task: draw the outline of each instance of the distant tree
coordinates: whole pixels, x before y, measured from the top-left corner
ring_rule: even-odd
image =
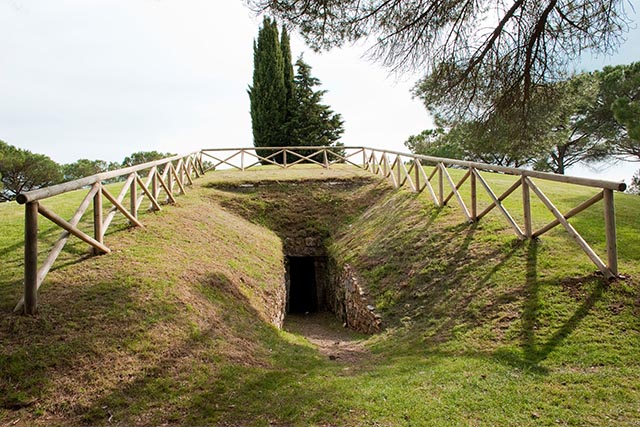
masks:
[[[447,132],[440,126],[435,129],[428,129],[421,132],[420,134],[411,136],[405,141],[404,145],[413,153],[429,156],[436,157],[456,159],[465,159],[465,153],[464,148],[460,141],[451,138],[447,138]]]
[[[254,64],[253,81],[248,91],[250,102],[254,147],[280,146],[284,144],[283,133],[285,126],[287,90],[286,92],[283,52],[279,41],[277,23],[266,16],[253,45],[254,55]],[[259,155],[267,155],[271,152],[259,151]]]
[[[600,79],[597,73],[583,73],[563,81],[548,85],[532,95],[527,119],[523,121],[517,112],[510,111],[494,112],[483,119],[447,122],[446,116],[436,115],[436,122],[452,130],[447,133],[440,132],[424,135],[429,137],[427,150],[414,147],[422,151],[449,151],[454,157],[512,166],[530,165],[537,169],[563,174],[570,167],[578,163],[601,161],[610,156],[611,147],[619,138],[619,124],[615,119],[611,108],[601,100]],[[420,136],[412,136],[408,143],[420,142]]]
[[[599,98],[600,114],[606,117],[613,116],[617,125],[612,131],[613,149],[614,154],[627,160],[640,161],[640,61],[631,64],[606,67],[599,73],[601,81]]]
[[[301,146],[331,146],[337,142],[344,131],[341,115],[336,113],[327,105],[321,103],[326,90],[316,90],[315,87],[321,84],[319,79],[311,75],[311,67],[300,57],[296,62],[297,71],[294,79],[295,83],[295,110],[292,120],[292,127],[291,138],[294,145]],[[342,154],[341,150],[337,149],[335,153]],[[312,153],[307,151],[306,155]]]
[[[531,164],[544,153],[547,144],[540,134],[537,129],[533,128],[523,131],[513,117],[501,115],[485,122],[475,121],[460,123],[449,132],[448,138],[456,140],[464,147],[465,155],[468,160],[511,167],[523,167]]]
[[[467,121],[449,124],[450,128],[447,132],[441,127],[424,131],[418,135],[410,136],[405,144],[412,152],[430,156],[452,158],[462,160],[475,161],[511,167],[522,167],[530,164],[544,152],[544,145],[531,133],[527,138],[510,119],[504,117],[500,119],[495,118],[486,122],[474,121]]]
[[[20,193],[59,183],[62,179],[62,175],[60,170],[60,166],[46,155],[39,154],[35,154],[28,150],[21,149],[10,145],[0,140],[0,175],[2,182],[2,190],[0,194],[0,201],[4,201],[13,200]]]
[[[119,162],[111,161],[113,162],[108,162],[108,164],[106,170],[111,171],[113,171],[122,168],[122,164]]]
[[[109,170],[109,165],[106,161],[100,160],[80,159],[73,163],[62,165],[63,180],[68,181],[75,180],[80,178],[97,174]]]
[[[635,101],[622,97],[615,100],[611,108],[617,121],[626,128],[629,139],[634,142],[633,148],[625,150],[625,145],[620,148],[626,151],[637,157],[640,157],[640,143],[637,142],[640,141],[640,99]],[[636,98],[640,98],[639,94]]]
[[[278,37],[278,28],[275,20],[265,17],[257,39],[254,43],[254,67],[253,82],[249,89],[254,146],[259,147],[330,145],[336,147],[330,157],[335,160],[335,155],[344,153],[337,142],[343,132],[343,123],[340,115],[335,113],[326,105],[319,103],[326,91],[313,89],[321,82],[310,74],[311,67],[300,59],[296,64],[297,72],[294,76],[289,34],[285,26],[282,26],[281,38]],[[283,163],[282,154],[271,158],[275,162]],[[298,161],[300,157],[288,155],[288,162]],[[264,156],[271,155],[270,151],[258,150],[258,154]],[[299,152],[307,155],[311,152]]]
[[[543,125],[548,127],[548,132],[546,136],[550,143],[548,151],[545,156],[538,159],[535,165],[536,169],[549,171],[560,174],[564,174],[568,168],[576,164],[600,161],[610,156],[610,144],[613,136],[612,129],[616,124],[611,113],[601,114],[601,105],[598,101],[599,87],[599,80],[596,74],[590,73],[581,73],[567,80],[556,83],[551,90],[553,96],[546,99],[544,106]]]
[[[169,157],[175,156],[177,154],[169,153],[164,153],[156,151],[142,151],[138,152],[135,152],[125,158],[122,163],[122,168],[127,167],[154,161],[163,159]]]

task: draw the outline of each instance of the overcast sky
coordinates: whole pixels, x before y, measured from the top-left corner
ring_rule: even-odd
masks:
[[[48,155],[56,161],[66,163],[82,158],[120,161],[133,151],[154,150],[184,153],[204,148],[252,145],[251,126],[247,90],[252,74],[252,43],[261,21],[238,0],[0,0],[0,26],[4,35],[0,40],[0,138],[10,144]],[[355,46],[317,55],[312,52],[294,35],[292,41],[294,59],[302,52],[327,91],[324,101],[343,116],[346,130],[342,140],[346,145],[361,145],[406,151],[403,144],[407,137],[431,126],[432,122],[421,103],[411,97],[410,90],[419,75],[389,76],[386,69],[362,59],[364,46]],[[628,40],[617,55],[607,58],[586,58],[578,69],[596,69],[608,64],[627,63],[639,60],[640,30],[636,29],[627,35]],[[628,179],[639,164],[615,166],[600,174],[605,179]],[[595,173],[582,169],[573,172],[583,175]]]

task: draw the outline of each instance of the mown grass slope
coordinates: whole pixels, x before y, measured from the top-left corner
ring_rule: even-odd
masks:
[[[0,420],[5,424],[19,419],[19,425],[48,424],[98,424],[116,420],[120,424],[156,424],[169,420],[179,420],[198,415],[190,408],[198,405],[198,393],[223,364],[260,365],[269,364],[268,350],[263,341],[276,334],[269,324],[272,295],[282,283],[284,273],[280,241],[274,234],[224,211],[196,189],[173,206],[154,214],[143,215],[145,228],[120,231],[106,238],[113,251],[110,255],[85,259],[83,251],[74,245],[63,257],[68,261],[49,274],[41,291],[39,313],[36,317],[15,316],[10,313],[21,292],[20,277],[16,267],[12,277],[3,276],[1,330]],[[21,265],[17,242],[3,242],[3,258],[10,267]],[[64,211],[64,205],[79,200],[77,193],[48,202]],[[5,223],[18,216],[18,206],[5,204],[2,208]],[[44,219],[41,228],[43,234],[51,233]],[[77,262],[68,262],[75,255]]]
[[[303,168],[290,171],[210,174],[175,206],[143,217],[145,229],[129,230],[121,223],[108,238],[113,254],[85,259],[86,247],[74,244],[42,288],[40,314],[32,319],[9,314],[20,293],[21,236],[15,234],[22,217],[16,205],[0,205],[2,217],[0,291],[0,424],[31,425],[345,425],[350,426],[639,425],[640,369],[637,354],[640,349],[640,236],[640,198],[616,194],[621,272],[629,278],[611,283],[603,281],[584,253],[558,228],[537,242],[519,242],[496,212],[478,224],[465,224],[455,206],[436,209],[426,196],[393,190],[388,184],[356,177],[362,183],[333,198],[322,192],[300,190],[300,179],[350,179],[353,171]],[[337,260],[357,268],[384,318],[386,332],[362,340],[370,352],[356,363],[323,358],[303,336],[278,330],[268,323],[270,298],[283,276],[281,243],[276,234],[283,207],[295,206],[302,215],[304,199],[322,193],[309,207],[340,201],[339,209],[325,209],[332,221],[317,224],[326,233],[329,250]],[[599,204],[572,221],[598,251],[604,250]],[[547,183],[541,187],[565,211],[593,193],[589,189]],[[241,194],[209,188],[213,183],[275,180],[279,183]],[[514,178],[498,175],[488,178],[498,189],[507,187]],[[533,204],[536,223],[542,224],[550,218],[539,204]],[[50,201],[61,212],[71,203],[69,198]],[[518,197],[507,202],[518,219]],[[42,233],[58,234],[43,223]]]

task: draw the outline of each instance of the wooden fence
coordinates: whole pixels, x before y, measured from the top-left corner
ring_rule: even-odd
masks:
[[[454,197],[468,222],[477,222],[494,209],[499,211],[520,240],[537,238],[560,224],[607,278],[618,277],[616,231],[614,201],[614,191],[625,191],[625,183],[555,174],[481,163],[419,155],[364,147],[276,147],[256,149],[252,148],[205,149],[201,152],[211,160],[210,170],[223,166],[244,170],[264,164],[285,168],[304,162],[317,164],[326,168],[336,163],[348,163],[390,180],[396,188],[407,186],[416,193],[427,190],[436,206],[446,206]],[[603,199],[607,262],[603,261],[568,220],[596,203]],[[594,196],[563,214],[533,180],[533,179],[567,183],[600,189]],[[531,211],[532,192],[556,218],[542,227],[534,230]],[[480,172],[495,172],[519,177],[507,190],[498,195]],[[506,199],[515,194],[519,187],[524,224],[518,224],[503,203]],[[488,195],[490,203],[481,210],[478,203],[478,187]],[[466,171],[456,183],[448,170],[451,166]],[[468,182],[471,198],[466,203],[459,190]],[[434,166],[428,174],[425,168],[426,164]],[[296,160],[287,162],[288,157]],[[303,154],[297,152],[304,149]]]
[[[71,235],[76,237],[90,245],[96,255],[108,253],[111,251],[104,241],[104,236],[115,215],[119,212],[123,214],[133,226],[143,227],[137,215],[145,197],[149,200],[151,210],[161,210],[161,202],[160,196],[164,193],[167,202],[174,203],[176,194],[185,194],[185,186],[193,184],[193,178],[204,174],[201,153],[197,152],[182,156],[176,156],[127,168],[102,173],[72,181],[24,193],[17,195],[17,202],[25,206],[24,295],[15,308],[15,312],[34,314],[37,309],[38,290],[47,274]],[[41,201],[53,196],[88,187],[88,192],[70,220],[65,220],[49,208],[45,207]],[[38,268],[38,215],[42,215],[64,230],[44,261]],[[81,217],[93,203],[93,236],[89,235],[78,228]],[[117,197],[111,194],[103,183],[112,180],[124,180],[123,187]],[[103,210],[103,197],[113,205],[104,215]],[[128,208],[123,200],[129,195]]]
[[[446,206],[454,197],[468,222],[477,222],[494,209],[498,209],[519,239],[534,239],[561,224],[607,279],[618,275],[615,215],[613,191],[625,191],[625,183],[568,176],[461,160],[432,157],[364,147],[251,147],[237,148],[204,149],[198,152],[100,174],[18,195],[17,202],[25,205],[25,259],[24,296],[14,310],[33,315],[37,309],[37,291],[70,236],[73,235],[92,246],[94,253],[109,253],[110,249],[104,242],[104,234],[117,212],[122,213],[132,225],[142,227],[137,213],[145,197],[150,201],[151,209],[161,210],[160,194],[164,193],[168,203],[175,202],[175,186],[179,193],[185,193],[185,186],[194,183],[192,178],[220,168],[233,168],[243,171],[265,165],[285,169],[301,163],[314,164],[327,168],[335,164],[349,164],[390,180],[396,188],[405,186],[418,193],[427,190],[437,207]],[[567,220],[572,217],[603,199],[607,258],[606,264]],[[599,189],[596,194],[563,214],[534,181],[534,179],[567,183]],[[41,203],[45,198],[88,187],[87,194],[71,219],[67,221]],[[65,230],[38,269],[38,218],[40,214]],[[555,219],[534,231],[531,210],[532,192],[551,213]],[[497,194],[481,172],[494,172],[519,177],[504,192]],[[518,224],[502,202],[516,193],[519,188],[521,198],[518,202],[522,207],[523,225]],[[85,233],[76,226],[93,201],[93,237]],[[102,183],[117,178],[124,179],[124,184],[118,196],[112,195]],[[448,170],[452,167],[464,170],[462,177],[455,182]],[[490,202],[480,210],[478,192],[485,191]],[[103,216],[103,196],[114,206]],[[460,190],[468,182],[470,196],[466,202]],[[129,193],[129,208],[122,202]],[[140,174],[148,170],[145,181]],[[424,165],[431,165],[430,171]]]

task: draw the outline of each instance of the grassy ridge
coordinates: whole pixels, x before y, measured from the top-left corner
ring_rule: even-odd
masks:
[[[87,249],[79,244],[50,276],[42,290],[41,313],[35,319],[9,315],[20,292],[20,237],[15,231],[22,218],[14,205],[0,205],[2,218],[0,290],[1,299],[0,332],[0,424],[33,425],[348,425],[352,426],[565,425],[637,425],[640,421],[640,362],[640,295],[638,291],[640,232],[640,198],[616,194],[621,271],[630,278],[607,284],[595,272],[595,267],[562,230],[556,229],[537,242],[519,242],[496,211],[476,225],[463,224],[454,202],[439,210],[422,195],[393,190],[387,183],[367,184],[341,195],[340,204],[352,204],[353,209],[328,210],[330,249],[334,256],[358,269],[384,317],[386,332],[366,339],[368,354],[358,362],[331,361],[321,355],[301,336],[272,328],[268,323],[270,298],[282,281],[281,240],[263,224],[277,231],[283,207],[299,205],[306,196],[295,183],[307,179],[346,179],[354,175],[348,170],[327,171],[303,168],[271,174],[267,171],[210,174],[174,207],[144,216],[145,230],[116,230],[109,241],[114,253],[77,262]],[[600,204],[570,221],[601,254],[604,249]],[[592,194],[593,190],[547,183],[540,187],[565,211]],[[279,184],[240,194],[206,188],[215,182],[277,180]],[[552,219],[540,204],[534,202],[534,219],[539,226]],[[507,188],[514,177],[486,175],[496,188]],[[55,210],[71,216],[70,200],[60,198]],[[518,220],[519,196],[506,201]],[[251,222],[230,210],[240,210]]]
[[[42,288],[39,316],[32,318],[11,315],[10,311],[20,295],[19,276],[2,282],[3,301],[1,324],[0,381],[1,397],[0,422],[5,423],[18,419],[25,425],[57,423],[62,425],[104,423],[115,413],[119,422],[157,424],[159,419],[184,419],[189,402],[173,402],[191,393],[217,369],[218,364],[263,364],[269,353],[260,343],[264,334],[274,334],[268,322],[272,297],[284,274],[280,241],[274,234],[227,213],[208,201],[206,195],[195,191],[179,200],[178,205],[154,214],[143,215],[145,228],[122,231],[107,239],[113,251],[110,255],[83,260],[83,252],[76,256],[81,262],[67,263],[51,273]],[[51,200],[50,205],[79,201],[82,196],[71,194],[68,199]],[[64,257],[71,258],[76,251],[73,246]],[[174,390],[175,396],[165,395],[168,389]],[[159,414],[154,412],[157,406],[163,407]]]

